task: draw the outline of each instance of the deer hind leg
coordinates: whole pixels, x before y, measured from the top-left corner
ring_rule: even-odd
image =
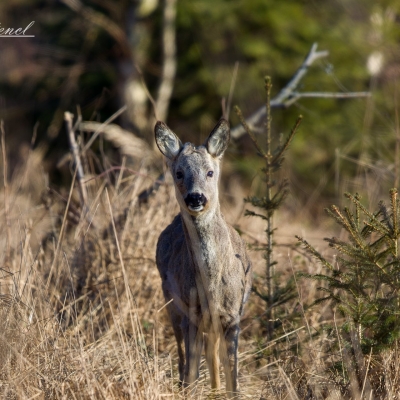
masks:
[[[185,323],[184,334],[185,350],[186,360],[184,374],[184,387],[187,387],[192,384],[198,379],[199,375],[199,371],[201,354],[203,345],[203,335],[196,325],[188,321],[187,326]]]
[[[215,332],[211,332],[206,335],[205,340],[205,348],[206,358],[210,375],[211,385],[212,389],[220,389],[220,385],[219,362],[219,347],[220,335],[213,333]]]
[[[183,334],[181,326],[181,320],[180,316],[177,315],[172,312],[170,312],[173,329],[177,344],[177,346],[179,361],[178,367],[179,371],[179,384],[182,385],[184,378],[184,373],[185,357],[183,343]]]
[[[195,287],[190,290],[190,301],[188,313],[189,315],[184,318],[182,326],[183,326],[185,346],[186,360],[184,378],[184,386],[186,387],[192,384],[198,379],[199,375],[200,359],[203,346],[203,334],[201,330],[199,330],[199,319],[197,311],[197,291]]]
[[[179,310],[171,300],[174,297],[163,287],[165,299],[168,303],[167,310],[170,318],[174,333],[177,344],[177,346],[179,361],[178,367],[179,371],[179,384],[182,385],[184,377],[184,369],[185,359],[183,343],[182,321],[182,317]]]
[[[178,367],[179,369],[179,384],[182,385],[183,383],[184,377],[184,373],[185,357],[183,347],[183,340],[182,333],[180,330],[180,337],[179,337],[175,334],[177,342],[178,349],[179,363]]]
[[[227,329],[225,333],[225,339],[226,349],[225,354],[222,354],[223,363],[226,380],[226,389],[228,398],[235,398],[238,392],[238,383],[237,379],[238,373],[238,338],[240,330],[239,325],[235,324]]]

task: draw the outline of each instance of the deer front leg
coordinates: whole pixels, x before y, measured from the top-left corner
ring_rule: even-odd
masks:
[[[226,389],[228,398],[234,398],[238,392],[238,384],[237,380],[238,370],[238,338],[240,330],[239,325],[235,324],[227,329],[225,333],[226,353],[222,355],[224,362],[223,361],[225,375],[226,379]]]
[[[205,348],[206,358],[210,376],[211,385],[212,389],[220,389],[219,361],[219,347],[220,335],[213,333],[215,332],[209,332],[205,338]]]

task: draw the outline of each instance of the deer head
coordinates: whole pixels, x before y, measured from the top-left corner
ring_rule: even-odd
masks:
[[[183,145],[179,138],[162,122],[157,122],[155,126],[155,137],[157,145],[162,154],[166,157],[168,166],[173,177],[178,201],[182,211],[188,212],[191,216],[197,216],[218,207],[218,183],[220,172],[220,161],[229,143],[230,137],[230,131],[228,122],[222,118],[214,128],[207,139],[204,144],[197,147],[191,143],[187,143]]]

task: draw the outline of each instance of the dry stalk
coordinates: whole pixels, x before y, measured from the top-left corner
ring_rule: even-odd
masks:
[[[74,161],[76,168],[78,181],[80,190],[81,204],[82,210],[86,213],[88,201],[87,198],[87,192],[86,187],[84,182],[85,178],[82,164],[80,156],[79,147],[75,139],[75,133],[73,127],[73,115],[69,112],[64,112],[64,119],[66,123],[67,130],[71,151],[73,155]]]
[[[8,266],[11,260],[11,227],[9,213],[9,192],[8,181],[7,158],[5,142],[5,137],[4,122],[2,119],[0,124],[1,134],[1,142],[3,161],[3,178],[4,196],[5,218],[6,231],[7,237],[6,254],[5,265]]]
[[[67,223],[67,217],[74,187],[77,171],[77,167],[73,176],[73,177],[67,202],[63,218],[62,224],[60,229],[60,233],[58,238],[57,245],[54,256],[47,280],[46,286],[46,290],[48,289],[50,284],[54,268],[58,259],[60,249],[63,239],[64,233]]]

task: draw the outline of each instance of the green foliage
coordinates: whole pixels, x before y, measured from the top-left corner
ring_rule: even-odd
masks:
[[[255,145],[259,155],[264,159],[265,167],[260,170],[264,173],[265,187],[265,196],[262,197],[254,196],[246,198],[245,201],[260,211],[246,210],[244,215],[261,218],[266,221],[267,227],[265,231],[266,234],[267,244],[256,249],[264,252],[264,258],[266,262],[265,289],[261,291],[254,287],[253,290],[260,298],[266,302],[267,309],[265,315],[268,336],[271,340],[274,326],[273,319],[273,310],[296,296],[292,280],[282,286],[277,278],[274,269],[276,263],[273,259],[273,237],[274,231],[272,218],[276,210],[278,210],[283,203],[288,193],[287,186],[287,179],[278,183],[274,175],[281,167],[283,163],[285,154],[294,136],[301,121],[302,117],[300,116],[291,132],[288,136],[285,142],[281,143],[274,149],[272,148],[270,95],[272,86],[270,77],[265,78],[265,87],[267,96],[266,107],[266,116],[265,133],[266,143],[265,150],[259,143],[256,137],[247,125],[239,108],[236,106],[236,112],[243,126]]]
[[[358,339],[365,355],[371,351],[378,352],[393,345],[400,337],[400,259],[399,255],[400,219],[400,203],[396,189],[391,189],[390,194],[390,206],[386,206],[383,202],[379,203],[378,210],[372,213],[363,206],[358,195],[345,194],[354,207],[341,210],[335,206],[327,210],[329,215],[348,232],[348,240],[342,240],[335,237],[327,240],[330,246],[336,250],[337,254],[335,265],[326,260],[320,253],[302,238],[298,238],[308,252],[314,256],[324,267],[327,271],[322,274],[301,274],[326,284],[319,288],[325,295],[315,303],[330,300],[336,306],[338,310],[346,319],[347,323],[343,325],[342,330],[344,334],[354,330],[358,335]]]

